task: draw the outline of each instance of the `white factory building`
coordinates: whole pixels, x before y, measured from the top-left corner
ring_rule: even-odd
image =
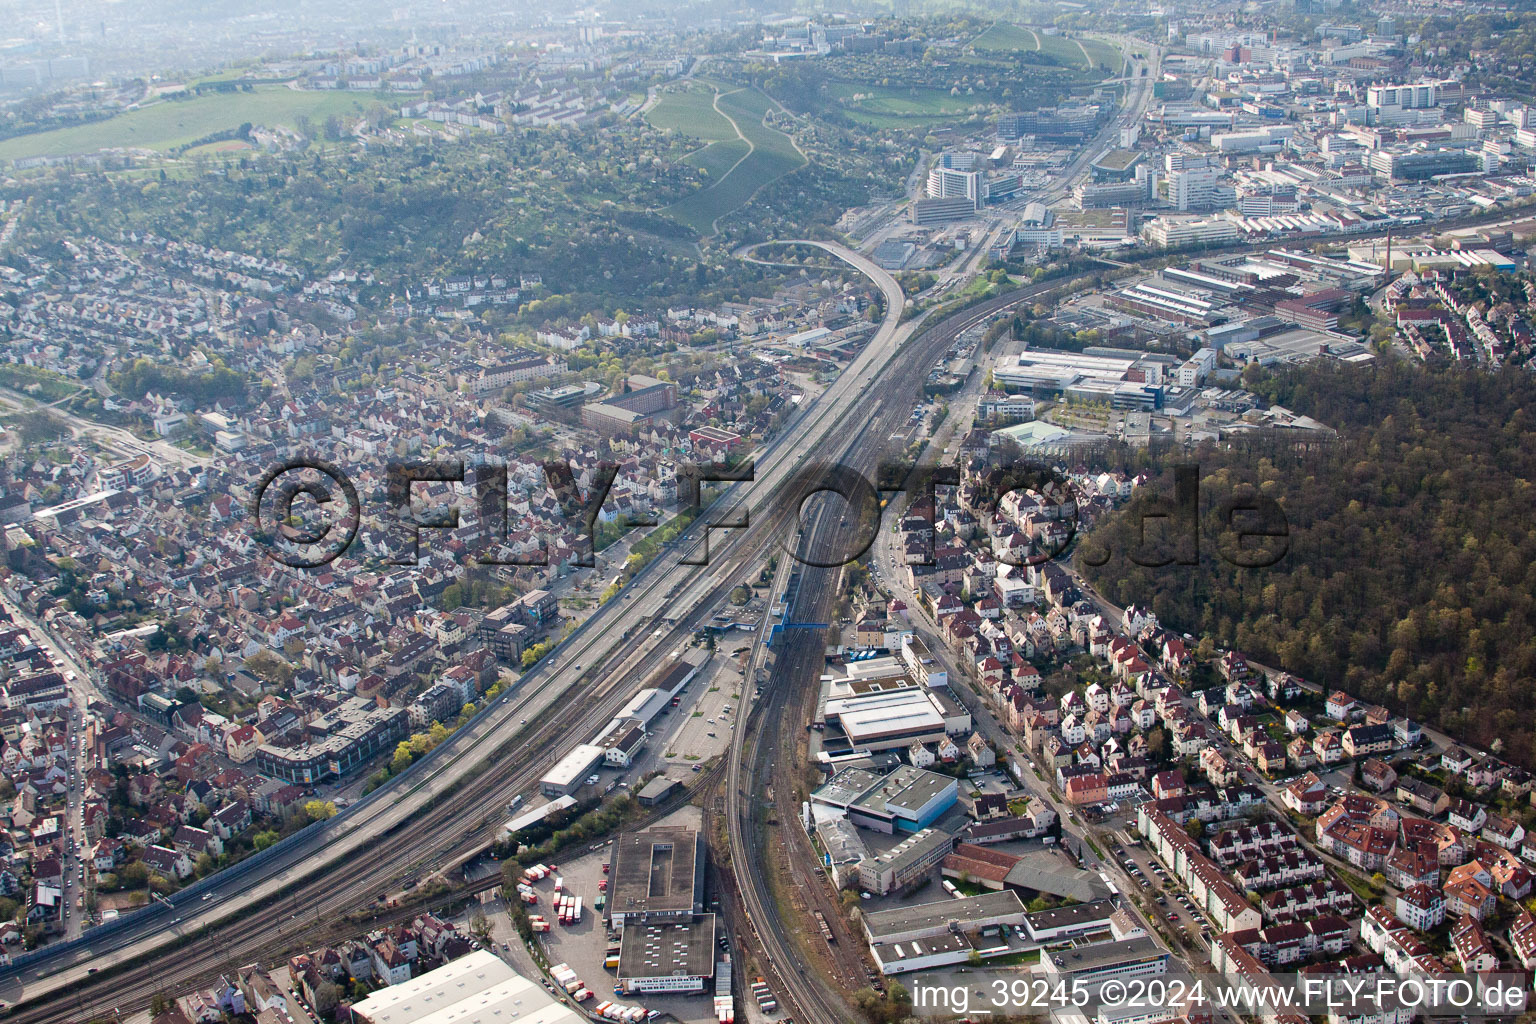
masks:
[[[884,689],[850,693],[844,696],[829,695],[824,704],[823,721],[841,730],[851,747],[870,752],[910,747],[914,743],[937,743],[946,737],[969,734],[971,727],[971,718],[968,712],[942,693],[909,685],[898,689]]]
[[[354,1019],[370,1024],[502,1024],[512,1020],[520,1024],[586,1024],[584,1015],[555,999],[540,983],[520,976],[500,958],[489,951],[477,950],[416,978],[380,990],[351,1007]]]

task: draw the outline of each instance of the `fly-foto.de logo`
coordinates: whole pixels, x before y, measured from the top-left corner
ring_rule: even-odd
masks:
[[[1173,496],[1140,489],[1123,515],[1129,520],[1112,536],[1129,539],[1127,550],[1117,553],[1099,533],[1081,542],[1077,555],[1087,566],[1103,566],[1118,554],[1145,568],[1199,565],[1203,550],[1214,549],[1218,557],[1234,566],[1247,569],[1267,568],[1276,564],[1290,551],[1291,525],[1279,502],[1248,485],[1239,486],[1218,500],[1202,517],[1200,470],[1195,464],[1176,466]]]
[[[864,558],[878,535],[895,495],[909,496],[901,528],[908,540],[903,562],[916,566],[937,565],[938,518],[954,511],[954,501],[938,502],[938,488],[954,489],[964,509],[988,529],[994,559],[1007,566],[1037,565],[1076,551],[1086,565],[1104,565],[1114,553],[1105,537],[1126,537],[1125,530],[1078,538],[1083,501],[1072,481],[1050,465],[1026,459],[965,477],[955,468],[885,462],[872,480],[847,465],[812,463],[802,467],[773,493],[755,495],[756,509],[743,496],[711,507],[705,485],[753,484],[757,474],[751,459],[733,465],[682,463],[677,470],[678,506],[700,515],[693,527],[697,550],[681,558],[684,565],[708,565],[711,531],[747,528],[766,508],[794,512],[777,538],[782,550],[808,566],[837,567]],[[535,530],[519,530],[516,544],[509,532],[508,469],[485,461],[468,469],[463,461],[406,461],[386,466],[379,534],[370,538],[369,552],[396,566],[418,564],[423,530],[461,530],[461,509],[451,502],[420,508],[412,501],[415,484],[469,485],[474,509],[467,534],[472,562],[484,565],[549,565],[548,544]],[[272,559],[293,568],[312,569],[328,565],[348,552],[357,540],[364,510],[357,486],[337,464],[316,457],[299,457],[273,465],[257,483],[249,508],[254,537]],[[1146,567],[1198,564],[1203,547],[1199,467],[1177,466],[1173,496],[1139,492],[1126,512],[1131,526],[1124,556]],[[1278,501],[1244,486],[1223,497],[1205,516],[1205,538],[1223,560],[1245,569],[1275,565],[1289,549],[1290,525]],[[543,481],[555,501],[574,567],[595,566],[593,537],[620,467],[605,461],[584,470],[584,488],[569,463],[553,459],[542,464]],[[840,529],[801,533],[792,528],[815,498],[835,499],[841,506]],[[630,515],[627,526],[657,526],[656,517]]]
[[[956,468],[883,463],[873,480],[846,465],[811,462],[772,490],[709,505],[709,489],[756,482],[756,465],[749,459],[734,465],[683,463],[677,469],[678,506],[699,515],[692,527],[697,550],[681,559],[684,564],[707,565],[711,531],[745,528],[766,511],[785,513],[777,539],[784,552],[810,566],[836,567],[864,557],[878,535],[886,510],[903,491],[913,497],[906,515],[927,521],[904,558],[908,564],[935,565],[936,488],[960,486],[961,476]],[[463,461],[410,461],[387,464],[382,495],[375,490],[380,530],[368,533],[368,552],[389,564],[418,564],[423,530],[460,530],[465,524],[457,503],[417,506],[412,492],[417,484],[467,486],[473,510],[461,535],[470,546],[473,563],[493,565],[549,565],[548,544],[535,530],[518,530],[515,544],[509,532],[508,469],[486,461],[467,468]],[[259,479],[248,507],[254,538],[272,559],[293,568],[318,569],[347,554],[358,541],[364,510],[358,487],[340,466],[319,457],[301,456],[275,464]],[[963,493],[969,510],[980,522],[992,522],[999,514],[1033,524],[1027,533],[993,537],[994,556],[1005,565],[1029,565],[1056,558],[1068,549],[1077,535],[1079,495],[1069,480],[1050,467],[1025,461],[968,481]],[[575,554],[574,566],[594,566],[592,539],[620,467],[615,463],[597,463],[579,477],[565,461],[551,460],[542,464],[543,481],[558,507],[558,524]],[[840,502],[840,529],[798,532],[794,527],[816,498]],[[630,516],[629,527],[657,525],[656,517]]]

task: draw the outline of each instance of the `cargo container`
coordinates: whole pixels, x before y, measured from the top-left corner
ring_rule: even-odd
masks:
[[[536,933],[546,933],[551,930],[551,926],[549,922],[545,920],[540,920],[535,922],[531,922],[532,931]]]
[[[594,993],[583,985],[574,993],[573,998],[578,1002],[582,1002],[594,998]]]
[[[604,962],[604,968],[611,970],[616,970],[619,965],[620,959],[618,955],[609,955]]]
[[[597,1015],[602,1016],[606,1016],[606,1012],[612,1004],[612,1000],[604,1000],[595,1005],[592,1012]]]

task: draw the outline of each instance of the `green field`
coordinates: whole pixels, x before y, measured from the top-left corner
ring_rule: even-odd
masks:
[[[1033,30],[1004,22],[997,22],[971,42],[977,50],[1000,51],[1032,51],[1041,49],[1041,39]]]
[[[688,155],[683,162],[707,171],[712,181],[716,181],[727,173],[748,153],[751,148],[746,141],[738,138],[713,143]]]
[[[744,206],[763,186],[804,165],[805,159],[786,134],[763,124],[763,118],[776,104],[756,89],[741,89],[720,95],[715,102],[719,109],[751,145],[750,152],[712,184],[668,207],[666,213],[702,234],[712,234],[716,220]]]
[[[927,88],[907,88],[834,82],[828,85],[827,92],[845,103],[843,108],[849,117],[863,124],[877,128],[918,128],[929,122],[950,121],[956,117],[965,115],[974,104],[987,101],[985,97],[951,96],[946,90]]]
[[[1097,39],[1081,38],[1079,40],[1096,65],[1101,64],[1109,68],[1112,73],[1118,74],[1124,69],[1124,58],[1119,49],[1109,43]]]
[[[737,139],[737,134],[729,120],[714,109],[714,89],[700,82],[689,82],[686,88],[663,92],[656,103],[644,116],[658,130],[669,131],[674,130],[707,142],[717,142]]]
[[[133,147],[164,151],[190,143],[215,133],[234,129],[245,123],[293,127],[300,116],[319,122],[332,115],[342,117],[363,112],[380,101],[371,94],[330,91],[300,91],[281,86],[261,86],[250,92],[210,93],[187,100],[156,102],[97,123],[31,134],[0,141],[0,161],[33,157],[87,154],[103,149]],[[388,102],[397,104],[408,97],[391,96]]]
[[[1117,74],[1123,67],[1123,59],[1118,49],[1108,43],[1096,39],[1045,34],[1029,28],[1003,22],[996,22],[972,41],[972,46],[979,51],[1008,52],[1037,51],[1052,57],[1064,66],[1088,70],[1104,65]]]

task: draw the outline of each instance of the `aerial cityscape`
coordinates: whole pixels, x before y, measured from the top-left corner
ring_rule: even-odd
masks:
[[[0,1020],[37,1024],[862,1024],[1050,1020],[1071,1024],[1357,1024],[1530,1019],[1536,953],[1536,99],[1536,9],[1471,0],[1049,0],[685,0],[410,4],[0,0]]]

